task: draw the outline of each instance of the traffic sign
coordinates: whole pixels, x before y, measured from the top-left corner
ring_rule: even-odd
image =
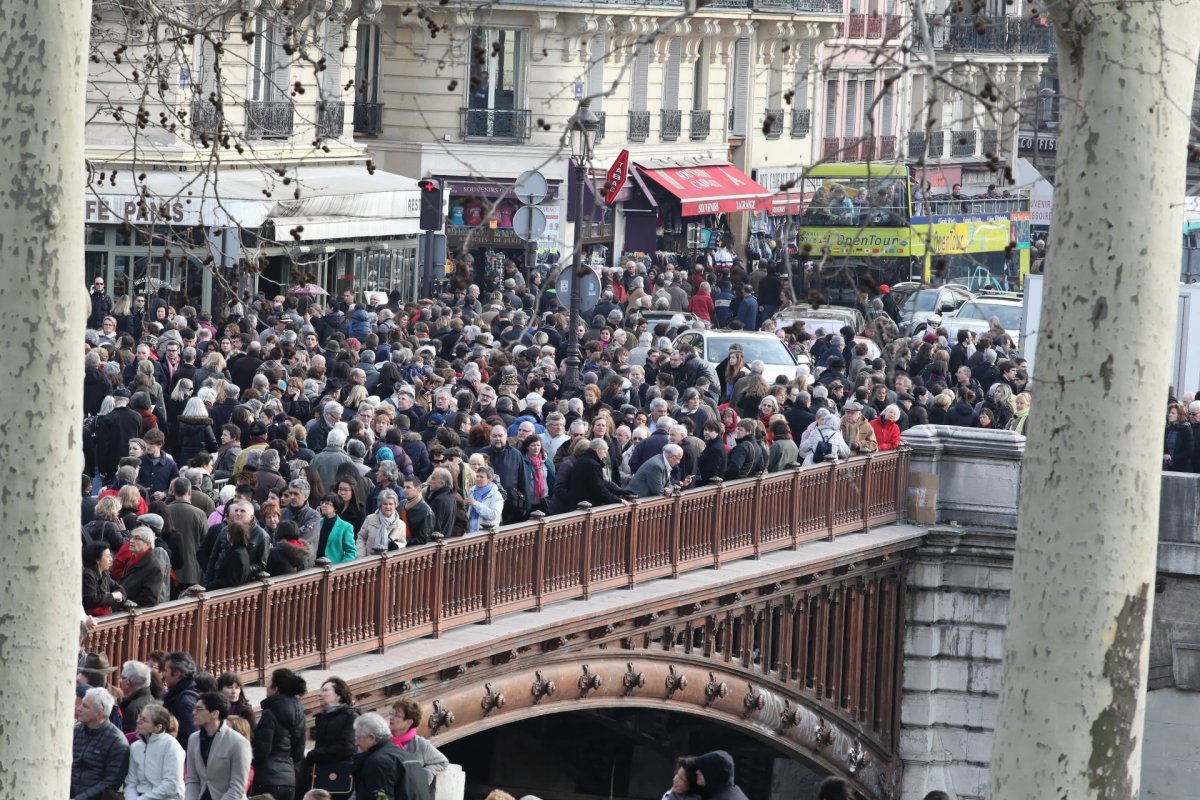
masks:
[[[585,315],[591,312],[598,303],[601,289],[601,282],[596,270],[585,267],[583,276],[578,278],[579,284],[580,312]],[[563,270],[556,286],[557,295],[560,303],[566,303],[570,295],[570,287],[571,275],[577,272],[574,268],[568,267]]]
[[[512,222],[514,234],[525,242],[538,240],[545,231],[547,222],[544,212],[536,206],[527,205],[519,208],[513,215]]]
[[[528,170],[519,175],[515,183],[514,194],[519,202],[525,205],[537,205],[545,199],[549,189],[547,179],[537,170]]]
[[[609,169],[606,176],[608,189],[605,198],[606,205],[612,205],[618,194],[625,184],[628,176],[628,170],[629,154],[628,150],[622,150],[613,164]]]

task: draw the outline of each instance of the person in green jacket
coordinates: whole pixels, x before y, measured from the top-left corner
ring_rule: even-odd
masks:
[[[338,516],[344,509],[344,502],[337,494],[329,494],[320,502],[319,511],[322,519],[316,557],[328,559],[331,564],[337,564],[354,560],[357,556],[357,548],[354,530],[352,525]]]

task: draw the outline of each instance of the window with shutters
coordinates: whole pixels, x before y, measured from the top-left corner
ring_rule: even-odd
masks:
[[[708,109],[708,98],[707,94],[708,82],[708,42],[702,42],[697,52],[697,56],[692,68],[692,110],[697,111],[703,111]]]
[[[863,82],[863,110],[862,114],[863,122],[863,132],[864,136],[870,137],[874,135],[875,129],[874,120],[876,115],[874,106],[875,98],[875,82],[872,78]]]
[[[355,77],[356,98],[358,102],[373,103],[378,102],[379,92],[381,32],[380,26],[360,20],[357,29],[357,39]]]
[[[260,16],[255,16],[251,54],[251,100],[271,102],[287,99],[288,87],[289,57],[285,51],[284,33],[281,28]]]
[[[474,28],[471,38],[469,80],[469,104],[471,108],[510,111],[521,109],[524,104],[523,90],[525,59],[524,46],[525,34],[522,30],[487,28]]]
[[[805,40],[799,46],[798,56],[795,66],[793,80],[793,95],[792,104],[794,108],[803,110],[808,108],[808,94],[811,53],[811,41]]]
[[[663,69],[662,100],[662,109],[675,110],[679,108],[679,91],[680,67],[682,56],[682,37],[673,37],[668,44],[667,58]]]
[[[825,128],[824,135],[828,138],[837,136],[837,119],[838,83],[838,79],[831,79],[826,82],[825,115]]]
[[[742,38],[735,42],[730,94],[729,115],[728,127],[731,134],[736,137],[746,136],[749,101],[750,55],[750,38]]]
[[[650,53],[648,45],[640,44],[632,67],[630,81],[630,110],[640,112],[646,111],[648,106],[648,90]]]
[[[843,121],[843,137],[848,138],[855,137],[857,129],[856,124],[858,112],[857,101],[857,93],[858,81],[853,79],[847,80],[846,91],[846,96]]]
[[[880,109],[880,124],[882,136],[893,136],[895,130],[894,117],[895,113],[894,100],[897,80],[884,81],[881,88]]]
[[[586,93],[590,99],[590,107],[596,114],[603,110],[604,93],[607,89],[604,75],[605,59],[607,52],[607,40],[605,35],[601,34],[593,37],[589,42]]]
[[[326,68],[319,73],[320,92],[317,104],[317,125],[319,138],[336,138],[341,136],[345,122],[345,104],[343,100],[342,71],[342,64],[345,36],[345,28],[342,22],[333,18],[325,20],[322,33],[321,48]]]

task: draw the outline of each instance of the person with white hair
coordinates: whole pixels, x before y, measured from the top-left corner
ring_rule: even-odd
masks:
[[[426,773],[421,761],[407,760],[403,752],[392,740],[390,728],[386,720],[376,712],[361,714],[353,723],[355,744],[360,754],[355,760],[354,777],[355,796],[362,798],[374,798],[378,796],[389,798],[408,798],[427,797],[429,793]]]
[[[77,698],[75,716],[77,721],[73,734],[73,752],[70,780],[70,797],[75,798],[99,798],[120,789],[126,778],[129,760],[129,746],[124,734],[110,719],[115,700],[106,688],[90,688]]]
[[[322,485],[326,487],[333,487],[338,467],[345,463],[353,463],[351,458],[344,449],[348,438],[346,431],[339,426],[331,429],[327,435],[325,447],[312,459],[311,466],[320,477]]]
[[[119,684],[122,694],[122,699],[119,704],[122,717],[122,729],[125,734],[135,733],[138,715],[143,708],[152,703],[156,702],[150,691],[151,674],[149,665],[143,662],[131,660],[125,662],[120,669]]]
[[[899,407],[894,403],[886,406],[878,417],[870,421],[878,446],[878,452],[884,452],[897,449],[901,443],[901,433],[898,423],[901,413]]]
[[[328,435],[341,419],[345,409],[341,404],[332,401],[325,404],[320,417],[306,424],[306,441],[310,449],[315,453],[319,453],[326,447]]]
[[[840,417],[824,407],[816,411],[816,420],[805,434],[798,448],[799,453],[803,458],[802,466],[839,460],[849,457],[850,449],[840,430]],[[816,461],[818,454],[822,456],[820,462]],[[822,445],[819,451],[817,445]]]

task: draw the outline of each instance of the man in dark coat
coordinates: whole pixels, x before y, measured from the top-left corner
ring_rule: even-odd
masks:
[[[403,488],[404,504],[404,514],[407,526],[407,544],[412,545],[418,545],[430,542],[435,529],[434,515],[432,509],[423,498],[420,478],[414,475],[405,477]]]
[[[571,471],[565,510],[574,511],[580,502],[587,502],[596,507],[621,502],[632,494],[606,478],[603,470],[608,454],[608,446],[604,439],[592,439],[587,451],[575,458]]]
[[[141,435],[141,415],[128,407],[130,395],[127,389],[117,389],[114,393],[114,409],[108,414],[99,417],[96,423],[95,440],[95,458],[97,466],[107,483],[114,476],[120,458],[128,454],[128,441]]]
[[[433,514],[433,531],[449,537],[456,533],[458,510],[458,501],[454,494],[453,487],[453,479],[448,470],[441,468],[436,468],[429,478],[429,494],[427,498],[427,502]]]
[[[198,670],[196,663],[189,654],[177,651],[168,654],[165,661],[162,679],[167,688],[161,699],[162,705],[178,720],[179,728],[177,738],[185,748],[189,738],[196,729],[194,713],[199,694],[195,682],[195,676]]]
[[[113,299],[105,293],[105,282],[103,278],[97,277],[93,282],[89,295],[90,303],[90,309],[87,324],[88,329],[99,329],[104,318],[112,313]]]
[[[392,742],[388,724],[380,715],[367,712],[354,721],[355,740],[360,752],[355,758],[354,781],[356,796],[364,798],[374,798],[381,795],[392,800],[430,800],[430,793],[425,771],[419,761],[409,761],[397,745]]]
[[[122,731],[109,720],[115,700],[106,689],[80,687],[85,691],[76,708],[77,723],[74,729],[70,787],[71,797],[77,800],[98,800],[114,792],[123,784],[129,761],[129,746]]]
[[[113,390],[111,382],[99,368],[100,363],[98,354],[94,351],[85,355],[84,410],[85,415],[94,415],[98,413],[105,397],[111,395]]]
[[[191,489],[190,482],[185,478],[178,478],[172,484],[172,500],[166,504],[167,517],[175,534],[174,540],[178,543],[172,553],[172,564],[175,570],[181,590],[195,584],[202,584],[204,577],[202,567],[197,558],[197,553],[207,533],[207,521],[202,512],[190,503]]]
[[[791,408],[783,413],[794,438],[798,440],[808,428],[816,419],[815,414],[811,409],[811,397],[808,392],[802,390],[797,395],[796,399]]]

